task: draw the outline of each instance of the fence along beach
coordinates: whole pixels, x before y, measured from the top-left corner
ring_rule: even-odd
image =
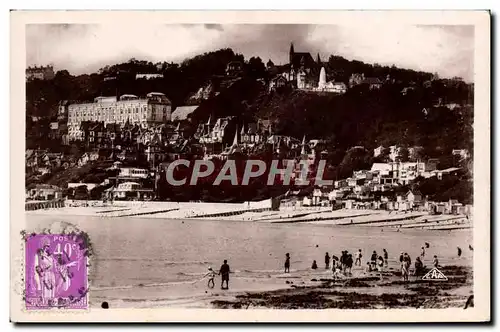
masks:
[[[132,217],[168,219],[188,218],[262,222],[275,223],[312,223],[319,224],[368,226],[392,228],[402,228],[441,229],[447,230],[468,228],[472,227],[473,217],[462,215],[430,215],[423,212],[394,212],[382,210],[348,209],[333,210],[328,207],[302,207],[298,208],[284,207],[277,208],[277,204],[270,199],[257,202],[231,203],[183,202],[122,201],[116,201],[112,203],[104,203],[100,201],[87,201],[61,200],[55,201],[26,203],[26,209],[29,213],[61,215],[81,215],[107,217]]]

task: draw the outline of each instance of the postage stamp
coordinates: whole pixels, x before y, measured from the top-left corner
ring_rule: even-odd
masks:
[[[11,11],[11,129],[11,148],[11,321],[16,322],[398,322],[457,322],[490,320],[490,132],[490,12],[484,11],[142,11],[60,11]]]
[[[26,239],[25,262],[25,304],[27,310],[33,310],[57,308],[88,309],[88,275],[87,258],[84,239],[78,235],[54,234],[32,234]]]

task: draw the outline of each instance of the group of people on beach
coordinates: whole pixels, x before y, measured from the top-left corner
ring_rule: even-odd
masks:
[[[353,255],[347,250],[342,250],[340,257],[334,255],[330,255],[327,251],[324,258],[325,268],[327,271],[331,267],[334,277],[347,276],[352,275],[352,270],[353,266],[362,266],[362,261],[363,253],[361,248]],[[373,251],[370,261],[367,262],[367,272],[377,271],[381,271],[388,266],[388,253],[386,249],[383,249],[383,255],[378,255],[376,251]],[[288,252],[285,257],[285,273],[290,273],[290,255]],[[315,259],[310,268],[314,270],[319,268]]]
[[[339,258],[326,252],[324,258],[325,268],[327,271],[331,267],[334,278],[346,277],[352,275],[352,265],[362,267],[363,249],[359,249],[354,255],[350,254],[348,250],[343,250]],[[409,281],[409,275],[421,276],[427,270],[423,263],[426,253],[426,249],[430,246],[427,242],[421,249],[420,256],[416,257],[414,264],[414,271],[411,270],[412,260],[409,254],[405,252],[401,252],[399,259],[401,275],[404,281]],[[366,273],[377,272],[381,273],[388,268],[389,254],[385,247],[380,255],[374,250],[366,264]],[[285,273],[290,273],[290,254],[287,252],[285,260]],[[436,268],[440,266],[437,255],[433,255],[432,266]],[[315,259],[310,269],[316,270],[319,267]],[[459,258],[462,252],[461,248],[457,246],[457,251]]]
[[[328,252],[325,254],[325,258],[324,260],[325,264],[325,268],[327,271],[330,267],[330,263],[331,263],[333,274],[337,273],[351,274],[352,266],[353,268],[354,260],[352,254],[349,254],[347,250],[341,252],[340,258],[334,255],[330,256]],[[314,259],[311,269],[318,269],[317,264]]]
[[[363,254],[362,249],[358,249],[354,256],[347,250],[341,252],[340,258],[327,252],[325,254],[324,261],[326,271],[331,267],[334,279],[352,275],[352,271],[353,265],[361,267]],[[370,259],[367,263],[365,273],[378,272],[382,273],[388,266],[388,260],[389,256],[388,251],[384,248],[381,256],[374,250],[371,255]],[[409,254],[405,252],[401,252],[399,258],[401,274],[404,281],[409,281],[409,277],[411,273],[411,266],[412,260]],[[426,242],[421,248],[420,255],[415,258],[413,275],[420,276],[427,270],[423,264],[426,254],[426,249],[431,246]],[[219,269],[218,275],[222,275],[221,282],[221,289],[229,289],[229,275],[231,271],[226,259]],[[215,288],[215,281],[216,273],[210,266],[208,272],[204,277],[208,277],[208,288]],[[284,268],[284,273],[290,273],[290,253],[286,253],[285,257]],[[433,256],[432,266],[437,269],[440,265],[437,255]],[[310,268],[314,270],[319,269],[315,259]],[[459,258],[462,254],[462,249],[457,246],[457,252]],[[473,250],[470,245],[469,250]]]

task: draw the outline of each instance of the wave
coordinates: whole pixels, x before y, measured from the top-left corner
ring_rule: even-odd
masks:
[[[283,274],[284,272],[284,268],[280,268],[280,269],[259,270],[255,270],[247,269],[242,270],[242,272],[249,273],[264,273],[279,274]],[[310,269],[290,269],[290,273],[305,272],[310,271]]]
[[[157,262],[161,263],[165,265],[208,265],[211,263],[207,261],[174,261],[162,259],[155,258],[151,258],[129,257],[110,257],[108,258],[97,258],[96,261],[129,261],[134,262],[138,261],[153,262]]]
[[[192,284],[202,281],[202,279],[194,279],[196,280],[175,281],[159,283],[154,283],[142,284],[142,283],[134,285],[112,286],[91,287],[91,291],[100,291],[113,290],[132,289],[136,288],[159,287],[166,287],[175,285]]]
[[[176,274],[180,276],[201,276],[205,275],[208,271],[204,272],[177,272]]]

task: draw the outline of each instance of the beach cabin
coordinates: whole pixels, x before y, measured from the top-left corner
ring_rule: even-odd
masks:
[[[431,214],[444,214],[446,211],[446,204],[442,202],[428,202],[430,203],[426,203],[425,207],[429,212]]]
[[[316,188],[313,192],[313,205],[322,205],[325,203],[321,203],[326,200],[327,200],[328,196],[329,195],[327,190],[325,189]]]
[[[397,202],[397,210],[400,211],[406,211],[410,209],[410,205],[409,202],[405,201],[400,201],[402,202]]]
[[[355,201],[353,200],[346,200],[345,203],[345,208],[348,209],[354,209],[355,207]]]
[[[409,206],[411,209],[418,206],[422,203],[422,195],[420,191],[416,190],[409,190],[406,195],[406,201],[408,202]]]
[[[449,202],[446,203],[446,213],[449,214],[455,214],[453,215],[459,214],[458,209],[463,206],[463,204],[458,202],[458,200],[450,199]]]

